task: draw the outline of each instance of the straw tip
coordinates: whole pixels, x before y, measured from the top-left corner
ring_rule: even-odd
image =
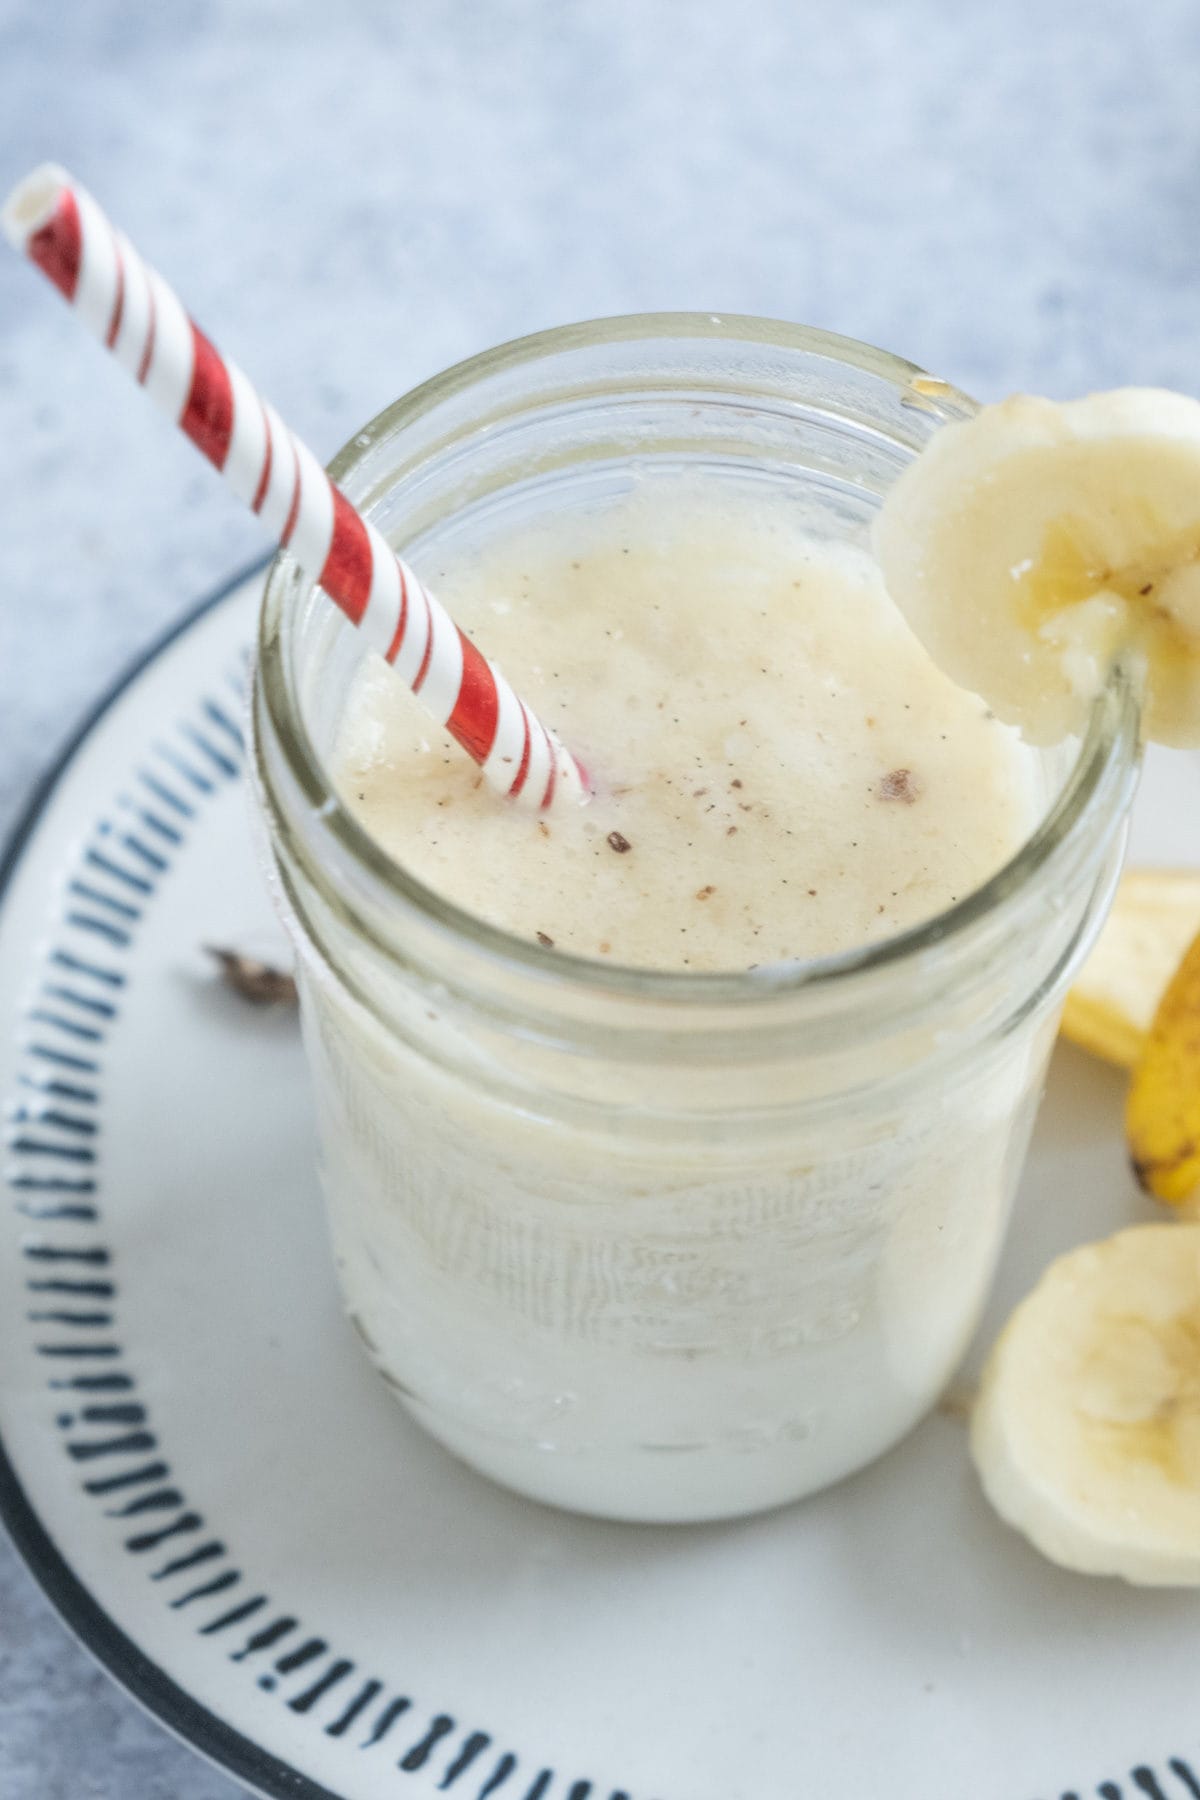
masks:
[[[60,165],[45,162],[29,173],[12,189],[0,210],[0,227],[12,245],[23,252],[30,237],[52,218],[63,190],[73,185],[70,177]]]

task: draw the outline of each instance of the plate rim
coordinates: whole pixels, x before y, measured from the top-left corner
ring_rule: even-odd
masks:
[[[129,1697],[177,1739],[244,1786],[273,1800],[341,1800],[340,1796],[246,1737],[192,1696],[126,1634],[78,1576],[46,1528],[20,1480],[0,1432],[0,1519],[23,1565],[76,1640]],[[35,830],[66,775],[109,712],[172,645],[247,583],[263,576],[272,558],[266,556],[245,567],[192,606],[134,657],[88,708],[36,782],[0,852],[0,908],[21,865]]]

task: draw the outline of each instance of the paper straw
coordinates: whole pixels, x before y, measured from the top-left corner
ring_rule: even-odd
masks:
[[[329,478],[312,452],[295,436],[234,363],[227,361],[188,315],[175,293],[110,222],[89,194],[61,168],[43,164],[15,188],[0,215],[7,236],[59,289],[80,318],[223,475],[231,488],[362,633],[366,642],[391,662],[433,718],[462,745],[497,792],[541,810],[566,797],[583,798],[589,789],[586,772],[452,620],[447,612]]]

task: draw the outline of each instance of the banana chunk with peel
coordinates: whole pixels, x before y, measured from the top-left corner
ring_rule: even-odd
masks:
[[[1200,1585],[1200,1224],[1163,1224],[1130,1228],[1103,1242],[1079,1248],[1055,1262],[1012,1316],[991,1353],[972,1418],[972,1453],[988,1499],[1003,1518],[1052,1560],[1068,1568],[1146,1585]]]
[[[1123,655],[1145,667],[1144,734],[1167,745],[1200,745],[1200,402],[1162,390],[1125,389],[1064,404],[1019,395],[941,430],[890,491],[875,526],[875,548],[892,598],[940,667],[1036,744],[1050,744],[1078,732],[1115,659]]]
[[[1126,1104],[1126,1136],[1134,1171],[1143,1188],[1159,1199],[1178,1206],[1200,1198],[1200,936],[1195,937],[1161,997],[1145,1047],[1135,1069]]]
[[[1143,1051],[1160,1001],[1187,948],[1200,929],[1200,869],[1132,869],[1123,875],[1111,910],[1098,939],[1068,995],[1062,1019],[1062,1035],[1082,1048],[1121,1067],[1133,1068]]]

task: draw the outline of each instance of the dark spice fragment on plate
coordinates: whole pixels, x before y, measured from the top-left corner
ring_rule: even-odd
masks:
[[[242,998],[255,1005],[294,1004],[298,998],[295,978],[288,972],[228,949],[205,945],[206,952],[220,965],[223,980]]]

